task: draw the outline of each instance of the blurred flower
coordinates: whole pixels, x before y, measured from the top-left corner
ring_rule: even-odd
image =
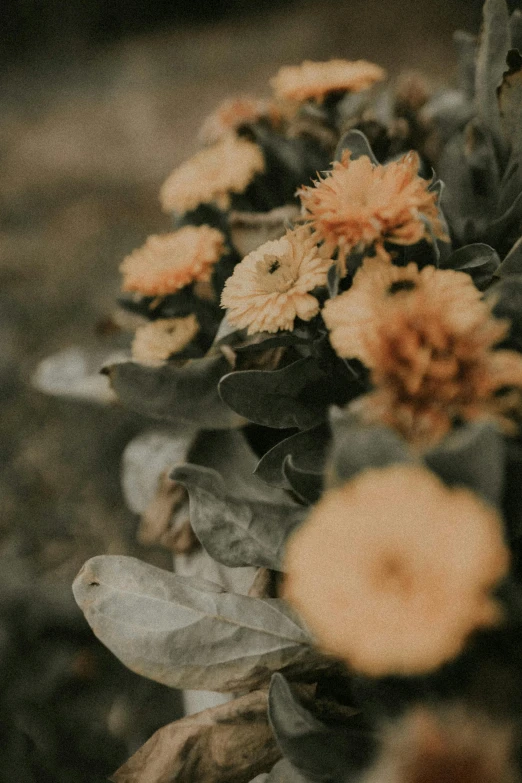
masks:
[[[248,96],[225,99],[205,120],[200,130],[199,137],[203,143],[208,144],[215,142],[244,124],[255,122],[261,118],[266,117],[273,121],[277,121],[280,117],[280,113],[275,105],[269,101],[255,98]]]
[[[197,208],[200,204],[215,201],[220,208],[227,209],[230,203],[230,193],[242,193],[256,174],[264,171],[265,165],[261,148],[252,142],[230,133],[211,146],[201,150],[174,170],[162,186],[160,193],[160,200],[164,211],[184,212]]]
[[[358,92],[369,88],[374,84],[386,78],[386,72],[380,67],[365,60],[351,61],[340,59],[333,59],[327,62],[304,61],[300,66],[283,66],[271,81],[276,97],[289,100],[304,101],[312,98],[321,101],[331,92]]]
[[[382,733],[381,748],[372,766],[360,779],[360,783],[477,783],[519,783],[520,777],[515,767],[514,754],[516,735],[513,726],[505,722],[495,722],[487,715],[454,702],[443,706],[418,706],[408,711],[404,716],[388,722]]]
[[[400,245],[412,245],[423,239],[432,239],[426,221],[430,223],[435,237],[444,238],[444,231],[438,215],[437,194],[428,190],[429,183],[418,175],[419,157],[415,152],[408,153],[399,160],[383,165],[374,165],[366,155],[351,161],[349,149],[344,151],[342,161],[333,162],[333,169],[312,185],[298,189],[306,218],[312,227],[315,240],[324,243],[324,253],[330,256],[338,248],[341,271],[344,272],[344,262],[347,254],[354,248],[360,250],[373,247],[377,255],[384,257],[388,255],[384,247],[384,241]]]
[[[275,332],[281,329],[292,329],[296,316],[307,322],[319,312],[319,301],[308,292],[321,285],[325,285],[327,272],[332,262],[321,257],[308,229],[301,227],[288,232],[280,239],[266,242],[248,255],[235,268],[233,274],[226,282],[221,301],[222,306],[228,309],[227,317],[230,323],[241,328],[248,327],[248,334],[264,331]]]
[[[284,596],[301,614],[323,651],[345,660],[353,669],[372,676],[421,674],[432,670],[459,654],[469,634],[477,628],[500,621],[500,608],[487,593],[506,574],[509,563],[500,520],[492,509],[466,489],[447,488],[434,474],[419,466],[395,465],[382,469],[369,469],[344,486],[326,492],[306,521],[289,540],[285,560]]]
[[[125,258],[120,267],[123,277],[123,291],[136,291],[144,295],[160,296],[172,293],[194,281],[210,281],[213,266],[220,258],[224,250],[225,236],[218,230],[204,225],[198,227],[186,226],[170,234],[150,236],[142,247],[135,250]]]
[[[195,314],[182,318],[159,319],[137,329],[132,345],[132,356],[138,363],[146,365],[158,365],[187,346],[199,331],[199,327]]]
[[[366,422],[382,422],[397,430],[406,438],[418,446],[429,445],[443,437],[458,419],[494,418],[507,429],[514,428],[508,413],[519,403],[522,386],[522,357],[514,351],[492,349],[506,334],[509,324],[492,316],[490,303],[484,302],[469,276],[464,273],[427,266],[420,270],[413,264],[400,268],[380,259],[366,259],[356,274],[351,289],[325,304],[323,315],[333,346],[340,357],[359,357],[372,371],[371,379],[376,391],[357,400],[352,406]],[[517,397],[498,394],[508,386],[517,389]]]

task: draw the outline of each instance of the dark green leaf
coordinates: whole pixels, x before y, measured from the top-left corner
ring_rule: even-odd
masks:
[[[318,501],[322,493],[324,484],[324,480],[322,471],[313,471],[301,469],[295,466],[291,455],[287,455],[283,464],[283,472],[286,479],[294,492],[299,499],[308,504],[312,504]]]
[[[322,424],[309,430],[299,432],[281,441],[266,453],[259,462],[255,471],[256,475],[265,482],[275,487],[290,489],[289,485],[283,474],[283,464],[287,455],[291,455],[293,464],[297,467],[303,469],[311,469],[317,472],[322,471],[325,461],[326,451],[330,438],[330,430],[328,424]]]
[[[490,285],[493,278],[499,269],[500,265],[500,259],[496,251],[491,247],[485,244],[479,243],[462,247],[450,255],[446,261],[441,263],[441,268],[446,269],[451,269],[468,273],[471,277],[475,285],[479,290],[483,291]]]
[[[512,539],[519,539],[522,535],[522,444],[518,441],[507,439],[506,442],[506,467],[505,465],[503,508],[504,514],[508,528],[508,533]]]
[[[509,319],[511,327],[508,337],[503,340],[502,347],[509,348],[522,352],[522,274],[506,274],[499,282],[488,291],[488,298],[490,295],[495,303],[493,313],[496,317]]]
[[[172,422],[181,427],[224,429],[240,426],[243,421],[227,408],[219,396],[217,386],[221,377],[230,370],[230,365],[222,355],[209,358],[192,360],[181,366],[168,363],[159,367],[148,367],[132,362],[109,365],[104,371],[109,377],[114,390],[123,404],[132,410],[143,415]]]
[[[257,424],[281,429],[296,427],[300,429],[307,429],[318,424],[325,419],[328,402],[324,395],[328,384],[328,376],[320,368],[314,358],[302,358],[279,370],[272,371],[250,370],[230,373],[223,377],[219,385],[219,392],[223,401],[238,414]]]
[[[424,458],[427,465],[449,485],[463,486],[480,495],[493,506],[500,507],[502,497],[505,460],[505,447],[504,438],[495,425],[488,422],[464,426],[450,434],[434,449],[426,453]]]
[[[295,672],[309,669],[319,658],[309,645],[310,638],[283,602],[276,599],[258,599],[226,592],[215,583],[176,575],[130,557],[116,556],[98,556],[87,562],[76,578],[73,588],[76,599],[97,637],[131,670],[171,687],[232,692],[257,688],[265,683],[274,671],[289,667]]]
[[[502,263],[498,271],[500,277],[505,277],[509,275],[513,275],[522,274],[522,236],[513,246],[502,262]]]
[[[238,499],[227,494],[225,484],[217,471],[193,465],[187,464],[176,468],[171,477],[187,487],[190,497],[190,515],[192,527],[205,549],[215,560],[231,567],[251,565],[280,570],[286,540],[293,530],[304,521],[307,511],[293,504],[279,505]]]

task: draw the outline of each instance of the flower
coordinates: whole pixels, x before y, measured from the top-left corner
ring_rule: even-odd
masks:
[[[507,429],[514,428],[509,416],[510,409],[519,404],[522,387],[522,358],[517,352],[506,350],[491,350],[508,332],[508,322],[492,317],[492,304],[484,301],[468,275],[450,270],[438,270],[429,265],[420,270],[413,263],[401,269],[387,261],[374,258],[365,260],[356,274],[351,288],[326,304],[323,313],[333,347],[341,357],[361,359],[371,370],[371,378],[375,391],[358,399],[351,406],[367,423],[380,422],[392,427],[417,446],[427,446],[442,438],[457,420],[494,419]],[[498,394],[508,386],[517,390],[517,397]]]
[[[300,66],[283,66],[271,81],[276,97],[287,100],[304,101],[310,99],[323,100],[326,95],[333,92],[358,92],[369,88],[374,84],[386,78],[386,72],[380,67],[365,60],[351,61],[340,59],[333,59],[327,62],[304,61]]]
[[[438,216],[437,193],[428,191],[429,183],[418,175],[419,158],[416,152],[409,152],[399,160],[383,165],[374,165],[366,155],[351,161],[349,150],[345,150],[341,161],[334,161],[332,170],[313,184],[298,190],[306,219],[311,225],[316,241],[324,243],[324,252],[330,256],[338,247],[341,271],[344,271],[344,260],[351,250],[373,247],[377,255],[387,256],[384,246],[385,241],[400,245],[412,245],[423,239],[431,240],[431,235],[426,222],[430,224],[435,237],[445,238],[443,227]]]
[[[225,99],[216,110],[207,117],[202,126],[199,135],[202,142],[208,144],[215,142],[246,123],[252,123],[266,116],[273,121],[277,121],[280,116],[276,106],[267,100],[258,99],[248,96]]]
[[[184,212],[197,208],[200,204],[215,201],[220,208],[227,209],[230,203],[230,193],[242,193],[256,174],[263,172],[265,167],[263,155],[259,145],[230,133],[213,145],[202,150],[176,168],[163,184],[160,193],[160,200],[164,211]]]
[[[227,317],[230,323],[240,328],[248,327],[248,334],[264,331],[275,332],[281,329],[292,329],[296,316],[307,322],[319,312],[319,301],[308,292],[326,283],[327,272],[332,262],[319,256],[317,248],[307,229],[301,227],[287,232],[281,239],[268,241],[250,253],[236,266],[232,275],[226,282],[221,299],[222,307],[228,308]]]
[[[144,295],[159,296],[170,294],[194,281],[206,281],[210,280],[214,264],[218,261],[224,250],[225,237],[219,230],[203,225],[198,227],[186,226],[170,234],[150,236],[142,247],[133,251],[121,264],[120,269],[124,278],[122,287],[124,291],[136,291]]]
[[[171,356],[179,352],[191,342],[199,330],[199,326],[195,315],[191,314],[183,318],[157,319],[137,329],[132,345],[132,356],[139,363],[145,365],[156,365],[160,364]]]
[[[444,705],[416,706],[399,718],[387,722],[381,732],[380,750],[372,766],[360,779],[360,783],[440,783],[445,780],[455,783],[514,783],[520,780],[514,764],[516,736],[512,722],[494,721],[487,715],[457,702]]]
[[[494,624],[500,620],[500,608],[487,592],[508,572],[508,552],[503,540],[501,521],[493,510],[467,489],[446,487],[434,474],[417,465],[394,465],[381,469],[369,469],[341,487],[326,492],[303,525],[289,538],[284,565],[286,575],[283,596],[299,611],[324,651],[342,659],[352,668],[370,676],[421,674],[435,669],[460,653],[469,634],[478,627]]]

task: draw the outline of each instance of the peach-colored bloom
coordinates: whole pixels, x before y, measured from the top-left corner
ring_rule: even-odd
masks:
[[[417,446],[431,445],[446,434],[456,420],[494,419],[509,430],[514,427],[509,417],[510,409],[519,405],[522,386],[522,356],[511,350],[491,350],[506,335],[508,324],[491,316],[491,303],[484,302],[468,274],[451,270],[438,270],[430,265],[419,271],[413,263],[402,269],[386,261],[374,258],[366,260],[356,274],[351,289],[327,303],[322,313],[334,348],[341,357],[358,357],[372,370],[371,378],[375,391],[358,399],[352,406],[366,422],[382,422],[392,427]],[[514,387],[517,396],[502,396],[497,393],[507,387]]]
[[[216,202],[220,208],[227,209],[230,203],[230,193],[242,193],[253,179],[255,175],[264,171],[265,165],[263,155],[259,145],[230,133],[213,145],[201,150],[174,170],[162,186],[160,193],[160,200],[164,210],[182,213],[196,208],[203,203]]]
[[[378,754],[370,769],[361,776],[359,783],[479,783],[520,783],[521,779],[515,764],[517,738],[515,728],[511,721],[494,720],[486,714],[457,703],[451,703],[444,705],[416,706],[401,717],[387,722],[380,733],[380,746]]]
[[[180,318],[159,319],[137,329],[132,345],[132,356],[138,362],[145,365],[157,365],[162,363],[171,356],[179,352],[191,342],[199,330],[199,326],[195,314]]]
[[[333,162],[333,169],[311,186],[303,187],[298,191],[303,207],[305,218],[311,225],[316,241],[324,243],[324,252],[329,256],[338,248],[340,267],[344,273],[344,260],[351,250],[373,247],[378,255],[386,256],[384,241],[400,245],[412,245],[424,238],[429,240],[431,236],[425,221],[428,221],[436,237],[445,238],[443,227],[438,216],[437,194],[428,190],[429,183],[418,175],[419,157],[415,152],[408,153],[399,160],[383,165],[374,165],[366,155],[354,160],[350,160],[350,152],[346,150],[341,161]]]
[[[280,113],[275,105],[269,101],[248,96],[225,99],[205,120],[199,132],[199,137],[203,143],[209,144],[217,141],[230,132],[247,123],[253,123],[265,116],[275,123],[280,117]]]
[[[271,79],[271,84],[277,97],[285,100],[304,101],[310,99],[323,100],[326,95],[333,92],[357,92],[367,89],[386,78],[386,72],[380,67],[365,60],[351,61],[340,59],[333,59],[325,62],[304,61],[300,66],[285,66],[280,69],[276,76]]]
[[[150,236],[142,247],[135,250],[125,258],[120,267],[123,277],[123,291],[136,291],[144,295],[159,296],[170,294],[195,281],[210,281],[213,267],[223,253],[225,237],[219,230],[204,225],[198,227],[186,226],[170,234]]]
[[[248,327],[248,334],[292,329],[296,316],[307,322],[319,312],[319,301],[308,292],[326,283],[327,272],[332,262],[319,256],[316,246],[307,229],[302,227],[288,232],[280,239],[267,242],[246,256],[226,282],[222,295],[221,305],[228,309],[227,316],[230,323],[240,328]]]
[[[324,651],[342,659],[352,668],[371,676],[419,674],[433,670],[460,653],[469,634],[478,627],[492,625],[501,619],[500,608],[488,592],[507,573],[509,556],[503,538],[501,521],[491,508],[465,488],[447,488],[434,474],[417,465],[394,465],[381,469],[369,469],[341,487],[327,491],[301,527],[289,539],[285,560],[284,597],[298,610]]]

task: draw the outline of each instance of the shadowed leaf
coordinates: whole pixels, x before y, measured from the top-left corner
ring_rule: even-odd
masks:
[[[304,470],[310,469],[317,472],[322,471],[325,462],[326,452],[330,439],[330,430],[328,424],[323,424],[308,430],[299,432],[279,442],[263,456],[256,467],[255,474],[266,483],[276,487],[289,489],[290,485],[284,477],[283,470],[283,464],[287,456],[291,455],[294,466]]]
[[[193,529],[204,547],[214,559],[231,567],[250,565],[280,570],[284,548],[288,535],[305,519],[306,511],[297,505],[279,505],[235,498],[227,494],[225,484],[217,471],[189,464],[177,467],[171,477],[186,486],[190,496],[190,513]]]
[[[461,248],[451,254],[445,262],[441,262],[440,267],[446,269],[465,272],[470,275],[475,285],[479,290],[484,291],[490,284],[495,274],[499,270],[500,264],[500,259],[496,251],[488,245],[480,243],[476,243]]]
[[[316,471],[304,470],[295,466],[293,459],[291,455],[287,455],[283,464],[283,469],[284,475],[293,490],[299,499],[308,504],[312,504],[318,501],[322,493],[324,482],[322,471]]]
[[[513,246],[502,262],[502,263],[498,271],[500,277],[504,277],[510,275],[522,274],[522,236]]]

